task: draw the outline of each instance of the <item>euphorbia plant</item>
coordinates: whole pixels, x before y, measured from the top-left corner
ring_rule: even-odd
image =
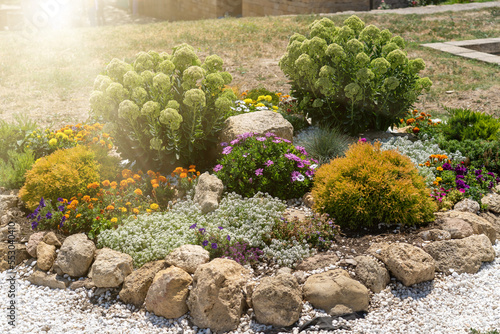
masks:
[[[222,128],[224,121],[232,112],[231,108],[236,97],[232,90],[223,88],[233,80],[229,73],[222,71],[223,62],[221,58],[215,55],[208,56],[202,64],[191,46],[183,44],[174,48],[172,53],[140,52],[131,64],[115,59],[110,62],[104,74],[97,77],[94,84],[94,90],[90,99],[93,117],[108,122],[117,147],[123,158],[138,164],[140,168],[162,170],[170,169],[176,163],[187,165],[195,162],[202,164],[209,160],[207,152],[217,140],[218,133]]]

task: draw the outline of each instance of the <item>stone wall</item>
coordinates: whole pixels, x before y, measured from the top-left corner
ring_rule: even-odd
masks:
[[[139,14],[171,21],[186,20],[212,19],[226,16],[227,15],[235,17],[237,16],[241,16],[242,10],[242,5],[241,0],[161,0],[143,0],[139,2]]]
[[[251,16],[256,16],[300,14],[323,13],[330,13],[346,11],[365,11],[370,10],[370,0],[353,0],[355,1],[341,0],[330,1],[324,0],[242,0],[242,13],[244,17]]]
[[[384,0],[385,4],[390,6],[390,9],[403,8],[409,7],[409,0]],[[373,9],[378,9],[378,8],[381,4],[381,0],[372,0],[373,4],[372,10]]]

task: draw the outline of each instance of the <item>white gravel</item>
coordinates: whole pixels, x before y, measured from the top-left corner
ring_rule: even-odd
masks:
[[[396,282],[372,298],[371,309],[366,318],[346,322],[351,331],[339,330],[334,333],[363,333],[367,334],[388,333],[452,333],[456,334],[469,333],[470,328],[486,331],[500,328],[500,242],[496,242],[495,248],[497,255],[495,261],[483,265],[478,273],[438,277],[432,282],[421,283],[408,288]],[[22,276],[30,271],[31,267],[20,267],[16,269],[18,277],[16,327],[12,328],[7,322],[8,288],[6,281],[9,276],[8,272],[0,273],[1,288],[0,307],[3,313],[0,324],[0,333],[111,333],[191,333],[210,334],[209,330],[202,330],[190,325],[188,316],[170,320],[155,316],[142,309],[138,311],[116,300],[111,300],[110,296],[103,298],[100,304],[94,305],[88,301],[93,292],[82,289],[76,291],[66,290],[58,290],[30,285]],[[242,317],[240,327],[233,333],[255,333],[270,328],[255,323],[252,311]],[[317,316],[326,316],[323,311],[313,309],[309,304],[305,302],[299,325]],[[298,327],[291,332],[298,334]]]

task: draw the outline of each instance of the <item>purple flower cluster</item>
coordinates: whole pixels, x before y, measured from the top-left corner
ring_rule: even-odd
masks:
[[[232,247],[231,245],[225,253],[223,257],[231,259],[237,262],[242,265],[246,264],[250,262],[258,261],[261,256],[263,255],[263,251],[258,248],[249,247],[248,243],[243,243],[237,242]]]
[[[50,211],[51,206],[47,207],[47,204],[44,198],[42,197],[39,202],[39,204],[35,210],[30,214],[26,217],[31,220],[32,218],[31,226],[33,230],[37,228],[39,224],[42,219],[51,220],[53,217],[53,212]],[[63,212],[65,208],[63,204],[58,207],[59,212]],[[63,215],[61,223],[59,224],[61,228],[62,227],[64,222],[66,219]],[[58,201],[63,202],[63,198],[59,198]],[[44,210],[44,208],[48,209]],[[47,211],[45,212],[41,212],[43,211]]]

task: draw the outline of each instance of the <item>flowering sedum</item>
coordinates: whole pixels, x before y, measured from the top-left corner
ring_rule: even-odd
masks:
[[[292,95],[297,99],[300,110],[316,124],[331,124],[340,126],[348,132],[355,134],[370,129],[384,131],[398,121],[413,105],[423,90],[429,90],[432,83],[428,78],[419,78],[418,73],[426,67],[422,59],[409,60],[404,50],[405,42],[400,36],[394,36],[387,30],[382,31],[373,25],[365,26],[364,22],[354,15],[344,21],[344,26],[336,27],[330,19],[326,18],[316,21],[309,26],[309,36],[294,34],[290,39],[286,52],[280,60],[280,66],[283,71],[292,81]]]
[[[232,114],[231,108],[236,97],[232,91],[223,89],[232,81],[231,74],[222,71],[223,62],[221,58],[215,55],[209,56],[203,62],[199,59],[191,46],[183,44],[174,48],[172,54],[151,51],[138,53],[131,64],[115,58],[108,65],[104,74],[96,77],[90,100],[92,118],[111,123],[112,133],[119,153],[124,158],[144,169],[168,170],[176,162],[188,165],[193,163],[208,164],[206,151],[210,149],[209,145],[217,141],[218,132],[222,129],[225,119]]]

